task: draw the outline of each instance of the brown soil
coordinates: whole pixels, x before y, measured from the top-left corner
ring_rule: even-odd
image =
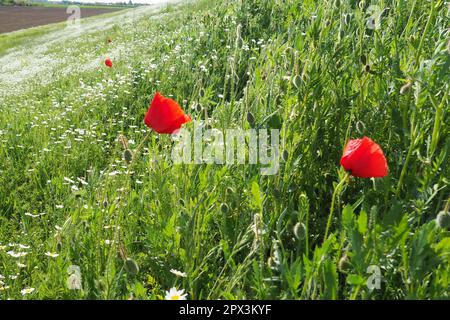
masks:
[[[33,7],[11,6],[0,6],[0,33],[4,33],[53,23],[66,21],[71,14],[66,14],[66,8]],[[121,9],[109,9],[87,8],[81,8],[81,18],[112,12]]]

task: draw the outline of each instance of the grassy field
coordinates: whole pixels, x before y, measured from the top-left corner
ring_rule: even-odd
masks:
[[[446,299],[450,298],[449,177],[449,85],[450,81],[449,2],[417,0],[379,1],[374,8],[369,1],[215,0],[165,7],[159,12],[147,7],[121,11],[110,17],[94,17],[82,21],[83,31],[77,33],[61,24],[10,34],[0,38],[0,286],[0,299],[162,299],[170,288],[184,289],[190,299]],[[142,121],[156,90],[178,101],[193,120],[218,129],[260,127],[280,130],[282,144],[280,169],[276,175],[262,176],[259,165],[175,164],[171,161],[172,137],[151,132]],[[388,177],[372,179],[348,177],[338,163],[347,140],[369,136],[383,148],[389,167]],[[133,152],[143,146],[130,164],[124,161],[119,135],[124,135]],[[330,209],[333,213],[328,237],[324,237]],[[102,63],[107,56],[115,63],[110,70]]]

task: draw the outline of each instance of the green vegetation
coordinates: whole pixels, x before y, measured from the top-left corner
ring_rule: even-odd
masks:
[[[0,68],[6,58],[21,64],[15,69],[0,69],[0,295],[0,299],[161,299],[170,287],[184,288],[190,299],[448,299],[450,283],[449,192],[449,100],[450,67],[448,9],[443,1],[380,1],[380,23],[370,28],[370,1],[219,0],[172,7],[163,14],[143,13],[128,21],[119,17],[110,23],[101,25],[102,17],[91,19],[102,26],[75,38],[38,44],[64,30],[49,31],[9,48],[0,58]],[[277,175],[261,176],[259,165],[176,165],[171,162],[172,137],[152,133],[129,165],[123,159],[124,150],[118,138],[122,133],[134,151],[149,131],[142,120],[156,90],[178,101],[193,120],[206,122],[214,128],[251,128],[248,119],[254,118],[254,126],[281,129],[284,160]],[[351,178],[336,195],[334,213],[328,239],[323,238],[335,188],[345,173],[338,163],[347,139],[369,136],[383,148],[389,165],[388,177],[376,179]],[[69,290],[67,280],[78,266],[82,290]],[[368,289],[375,268],[382,272],[381,289]],[[111,70],[101,64],[107,55],[115,62]],[[175,275],[170,269],[186,272],[186,277]]]

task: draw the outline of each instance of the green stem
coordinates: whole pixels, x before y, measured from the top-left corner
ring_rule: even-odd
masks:
[[[150,136],[151,132],[149,131],[144,137],[143,139],[134,151],[135,156],[139,151],[145,142]]]
[[[329,215],[326,228],[324,239],[324,241],[327,239],[334,211],[334,206],[336,197],[341,188],[345,183],[346,182],[349,175],[347,172],[335,188],[332,197],[332,201]]]

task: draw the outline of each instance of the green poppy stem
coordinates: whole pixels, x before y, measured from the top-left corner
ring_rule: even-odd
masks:
[[[332,197],[332,201],[329,215],[326,228],[324,239],[324,241],[327,239],[334,211],[334,207],[335,201],[337,195],[340,191],[342,187],[345,183],[346,182],[349,175],[347,172],[335,188]]]
[[[140,143],[134,151],[135,156],[136,156],[145,142],[146,141],[147,141],[150,136],[151,132],[150,130],[144,137]]]

